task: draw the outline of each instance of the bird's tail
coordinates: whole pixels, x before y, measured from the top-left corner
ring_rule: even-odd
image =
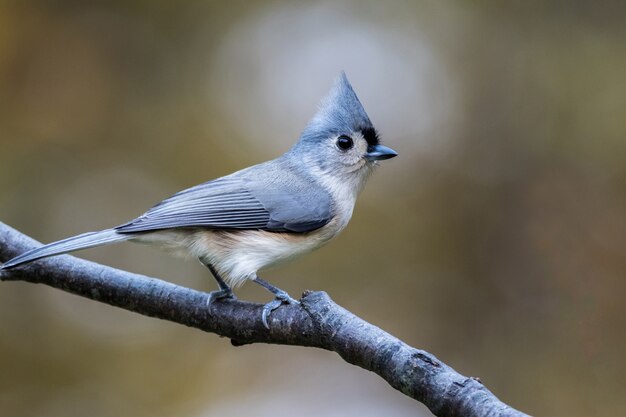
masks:
[[[79,250],[118,242],[130,239],[132,236],[117,233],[114,229],[108,229],[106,230],[86,233],[48,244],[26,252],[8,261],[0,266],[0,270],[10,269],[20,265],[26,263],[43,258]]]

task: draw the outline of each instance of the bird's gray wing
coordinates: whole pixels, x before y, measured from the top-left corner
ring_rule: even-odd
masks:
[[[214,229],[251,229],[278,232],[291,232],[302,233],[312,231],[325,225],[331,218],[330,196],[320,190],[319,195],[313,198],[316,202],[312,204],[302,198],[301,189],[303,185],[297,182],[267,181],[261,176],[247,175],[225,177],[196,186],[180,192],[158,204],[136,219],[114,229],[120,233],[137,233],[174,228],[196,227]]]

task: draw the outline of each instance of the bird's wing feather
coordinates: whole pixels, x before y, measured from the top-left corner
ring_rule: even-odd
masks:
[[[269,182],[253,175],[231,175],[184,190],[161,202],[133,221],[119,226],[115,230],[120,233],[138,233],[172,228],[193,227],[216,229],[251,229],[278,232],[291,232],[302,233],[311,231],[323,226],[330,220],[330,200],[328,196],[311,205],[301,201],[297,188],[292,187],[290,182]]]

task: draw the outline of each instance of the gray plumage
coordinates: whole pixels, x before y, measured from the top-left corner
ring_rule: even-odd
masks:
[[[257,277],[257,271],[310,251],[322,245],[339,233],[348,223],[358,194],[377,161],[393,157],[397,153],[379,143],[379,136],[343,72],[314,117],[305,128],[298,142],[281,157],[184,190],[161,202],[136,219],[111,229],[88,233],[49,244],[23,254],[3,264],[0,269],[8,269],[42,258],[87,248],[128,240],[154,244],[198,258],[211,269],[221,288],[218,296],[230,296],[230,285],[238,285],[248,279],[256,281],[275,294],[280,301],[293,301],[287,294]],[[269,311],[278,306],[268,304]],[[264,324],[269,313],[264,311]]]
[[[160,203],[135,220],[115,228],[117,232],[126,234],[181,227],[204,227],[214,229],[252,229],[276,232],[309,232],[325,225],[331,219],[331,205],[329,193],[320,187],[310,187],[315,183],[312,179],[288,166],[291,161],[287,158],[280,158],[273,161],[248,168],[225,177],[204,183],[180,192]]]
[[[121,235],[111,228],[103,231],[90,232],[60,240],[43,246],[24,253],[8,261],[1,266],[0,269],[8,269],[39,259],[60,254],[93,247],[106,245],[126,240],[131,237]]]

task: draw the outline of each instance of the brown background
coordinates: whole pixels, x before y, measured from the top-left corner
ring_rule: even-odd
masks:
[[[529,413],[547,416],[614,416],[626,414],[626,277],[626,156],[626,40],[624,10],[617,2],[318,2],[220,2],[110,1],[106,2],[44,1],[1,1],[0,6],[0,219],[44,242],[124,222],[175,191],[279,155],[291,145],[340,70],[344,68],[385,142],[401,155],[381,165],[360,198],[352,222],[343,235],[318,252],[262,276],[296,296],[304,289],[326,289],[338,303],[414,345],[429,350],[464,374],[480,377],[501,399]],[[374,375],[345,364],[333,354],[309,349],[266,346],[231,347],[227,340],[90,302],[52,289],[23,283],[0,284],[0,414],[4,416],[272,416],[392,416],[429,415],[426,409],[392,389]],[[82,252],[79,256],[208,291],[215,286],[198,262],[174,259],[154,249],[126,244]],[[244,299],[267,300],[264,290],[249,284],[237,293]]]

